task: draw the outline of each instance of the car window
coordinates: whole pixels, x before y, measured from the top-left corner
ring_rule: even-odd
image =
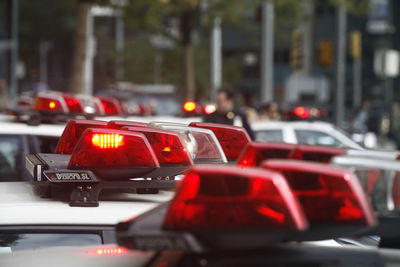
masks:
[[[275,129],[277,130],[268,130],[256,131],[255,134],[255,140],[259,142],[283,142],[283,135],[282,130],[281,130]]]
[[[20,175],[20,171],[21,169],[19,165],[20,161],[19,157],[21,156],[20,153],[22,145],[21,140],[18,136],[0,136],[0,181],[14,181],[19,179]]]
[[[40,151],[40,153],[54,153],[55,150],[59,139],[59,137],[49,136],[36,136],[36,138],[37,138]]]
[[[102,245],[102,239],[100,235],[92,233],[25,233],[0,233],[0,248],[8,248],[12,251],[20,250],[33,249],[37,249],[49,247],[66,246],[77,246]]]
[[[323,132],[311,130],[295,130],[295,134],[298,142],[300,144],[316,145],[329,146],[342,147],[345,145],[339,141],[339,140],[332,136]]]

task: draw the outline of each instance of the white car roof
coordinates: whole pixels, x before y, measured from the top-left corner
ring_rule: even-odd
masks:
[[[334,128],[333,124],[327,122],[317,121],[271,121],[268,120],[264,121],[258,121],[251,124],[251,126],[254,131],[266,129],[281,128],[289,126],[295,128],[322,128],[330,130],[330,129],[334,129]]]
[[[0,134],[26,135],[30,135],[49,136],[60,137],[65,127],[65,124],[58,124],[54,125],[48,124],[42,124],[35,126],[27,125],[26,123],[10,122],[6,122],[0,121]]]
[[[2,182],[0,185],[0,226],[3,225],[112,225],[141,214],[153,208],[161,203],[171,199],[174,193],[169,191],[162,191],[158,194],[147,195],[126,193],[106,197],[112,200],[99,200],[99,207],[70,207],[68,203],[52,198],[44,198],[35,193],[35,186],[34,182]]]

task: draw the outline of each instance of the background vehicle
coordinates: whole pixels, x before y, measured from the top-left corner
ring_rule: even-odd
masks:
[[[326,146],[346,147],[356,149],[363,149],[360,145],[355,142],[342,131],[329,123],[317,121],[313,122],[300,121],[296,122],[270,121],[260,121],[252,124],[251,126],[255,133],[255,140],[261,142],[281,142],[297,144],[319,145]]]

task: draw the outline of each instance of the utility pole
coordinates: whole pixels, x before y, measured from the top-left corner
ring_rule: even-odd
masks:
[[[314,0],[302,0],[302,8],[307,20],[300,25],[300,31],[302,35],[301,39],[302,45],[301,44],[302,53],[301,51],[302,56],[301,60],[303,60],[301,64],[303,72],[306,76],[310,76],[312,73],[313,51],[313,33],[314,11]]]
[[[10,91],[11,100],[15,103],[17,98],[18,92],[18,80],[16,70],[17,72],[18,56],[18,46],[19,48],[18,31],[19,27],[18,24],[19,4],[18,6],[19,0],[13,0],[11,1],[12,5],[11,7],[12,11],[11,34],[12,41],[11,52],[11,64],[10,68],[11,70],[10,87],[11,93]]]
[[[360,107],[362,98],[361,81],[362,83],[362,66],[361,62],[362,58],[362,41],[361,33],[358,31],[353,31],[350,35],[350,48],[351,55],[353,59],[353,108],[355,109],[359,107]]]
[[[211,67],[210,65],[211,90],[210,97],[212,102],[215,102],[216,92],[221,86],[222,80],[222,39],[221,22],[221,18],[217,17],[213,19],[213,24],[211,36],[211,61],[210,59]]]
[[[123,55],[124,47],[124,28],[123,15],[123,11],[119,8],[116,12],[116,34],[115,38],[116,42],[115,41],[116,47],[117,57],[116,61],[117,61],[116,71],[116,75],[117,81],[121,81],[124,77]]]
[[[262,4],[262,31],[261,35],[262,39],[261,46],[261,100],[263,102],[270,102],[273,98],[273,68],[274,36],[274,3],[269,0],[264,0]]]
[[[40,69],[40,82],[47,85],[48,83],[48,71],[47,73],[48,67],[47,62],[48,60],[47,55],[50,48],[50,46],[49,42],[45,41],[41,41],[39,45],[39,53],[40,57],[39,61]]]
[[[336,10],[337,18],[337,31],[336,66],[336,80],[335,82],[336,90],[335,109],[336,115],[335,117],[336,125],[341,126],[345,118],[345,78],[346,56],[346,35],[347,13],[345,5],[339,5]]]

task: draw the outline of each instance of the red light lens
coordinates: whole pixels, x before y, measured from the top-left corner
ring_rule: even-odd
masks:
[[[101,102],[103,109],[106,115],[121,115],[123,114],[122,109],[122,107],[120,103],[117,99],[109,97],[97,96],[97,97]]]
[[[242,167],[254,167],[259,166],[263,160],[270,159],[287,159],[292,150],[297,146],[293,144],[279,143],[263,143],[253,142],[249,143],[243,151],[236,164]]]
[[[75,147],[70,159],[68,169],[92,169],[96,174],[96,170],[107,170],[114,173],[112,179],[117,180],[120,178],[135,178],[129,172],[129,168],[158,168],[159,164],[157,159],[146,138],[143,134],[127,131],[107,129],[100,129],[90,128],[85,130]],[[127,168],[126,173],[120,175],[116,173],[116,168]],[[114,141],[111,141],[111,136],[114,136]],[[100,140],[103,135],[103,141]]]
[[[151,145],[161,166],[166,165],[180,165],[189,166],[194,164],[178,133],[158,129],[139,127],[123,127],[122,130],[137,132],[144,134]]]
[[[66,126],[58,142],[55,152],[57,154],[71,154],[76,144],[84,131],[85,130],[90,127],[95,128],[106,128],[108,123],[103,121],[87,120],[70,120]]]
[[[66,109],[66,105],[64,101],[61,96],[55,95],[38,95],[35,101],[34,109],[38,111],[45,112],[68,113],[67,112],[69,111]]]
[[[187,102],[185,102],[183,107],[186,112],[191,112],[195,111],[197,106],[195,102],[189,101]]]
[[[139,122],[129,121],[125,121],[111,120],[113,121],[109,121],[107,127],[113,129],[120,129],[123,127],[147,127],[148,125],[147,123]]]
[[[308,111],[305,107],[299,106],[294,109],[294,114],[299,117],[305,119],[303,118],[307,118],[309,115]]]
[[[262,167],[266,169],[281,172],[286,178],[292,189],[302,205],[307,217],[312,224],[356,225],[370,226],[376,223],[372,207],[356,175],[350,171],[322,164],[301,161],[281,160],[270,160],[263,163]]]
[[[240,155],[247,144],[251,142],[251,140],[246,130],[242,127],[210,123],[205,123],[196,122],[188,125],[194,127],[202,128],[212,130],[217,138],[228,160],[237,160]]]
[[[346,150],[343,148],[330,147],[322,146],[318,146],[298,145],[292,152],[289,156],[290,159],[297,159],[301,160],[318,162],[325,163],[329,163],[331,159],[335,156],[344,154]]]
[[[79,99],[73,95],[71,94],[65,93],[64,92],[63,97],[68,107],[69,112],[76,113],[82,113],[84,112]]]
[[[239,230],[254,229],[283,229],[304,230],[307,226],[307,222],[296,198],[293,194],[284,178],[278,173],[253,169],[243,169],[235,167],[208,165],[194,167],[189,171],[178,188],[175,196],[171,203],[163,224],[163,229],[176,230],[230,230],[235,229]]]

